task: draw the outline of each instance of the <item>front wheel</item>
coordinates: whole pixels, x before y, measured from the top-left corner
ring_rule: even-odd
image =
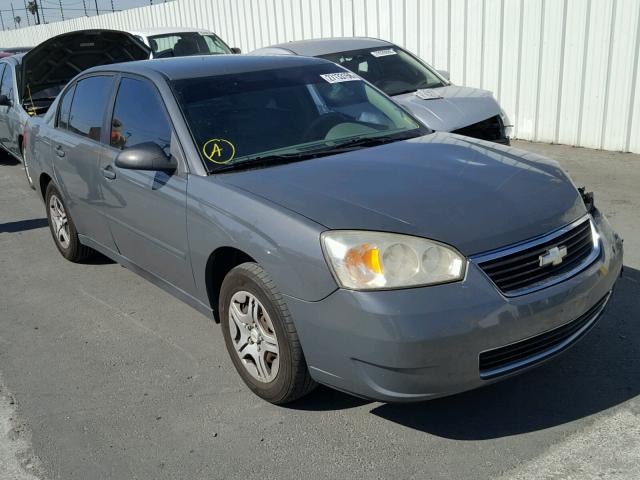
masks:
[[[310,376],[296,330],[283,298],[276,288],[274,283],[262,268],[254,263],[244,263],[234,268],[224,279],[221,290],[219,310],[221,324],[226,346],[236,369],[247,386],[258,396],[274,404],[284,404],[295,400],[307,394],[315,388],[316,384]]]
[[[81,244],[74,224],[63,201],[60,193],[52,182],[47,186],[45,197],[49,227],[57,248],[66,259],[73,262],[79,262],[91,256],[95,252],[90,248]]]

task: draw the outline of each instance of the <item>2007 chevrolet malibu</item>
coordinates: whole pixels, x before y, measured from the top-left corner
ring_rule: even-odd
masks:
[[[565,350],[592,327],[605,307],[622,267],[622,242],[593,203],[593,197],[578,190],[555,162],[504,146],[447,133],[432,133],[389,98],[356,75],[329,61],[302,57],[215,56],[134,62],[92,68],[69,82],[45,117],[31,121],[26,142],[57,249],[66,259],[78,262],[97,250],[139,273],[219,322],[232,362],[249,389],[272,403],[285,403],[303,396],[320,383],[360,396],[383,401],[417,401],[472,389],[522,371]]]

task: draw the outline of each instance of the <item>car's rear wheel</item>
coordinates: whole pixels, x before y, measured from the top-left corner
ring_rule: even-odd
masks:
[[[310,376],[296,330],[282,295],[277,290],[274,283],[262,268],[254,263],[244,263],[234,268],[225,278],[221,289],[219,310],[222,329],[227,349],[236,369],[247,386],[257,395],[273,404],[284,404],[295,400],[309,393],[317,385]]]
[[[59,192],[53,183],[49,183],[46,190],[45,199],[49,226],[56,246],[62,255],[68,260],[74,262],[79,262],[91,256],[95,251],[88,247],[81,244],[78,237],[77,231]]]

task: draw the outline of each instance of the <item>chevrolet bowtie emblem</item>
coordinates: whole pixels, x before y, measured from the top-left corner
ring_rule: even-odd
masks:
[[[540,267],[551,265],[555,266],[561,264],[564,258],[567,254],[567,249],[564,245],[560,247],[554,247],[550,249],[545,253],[539,256],[539,263]]]

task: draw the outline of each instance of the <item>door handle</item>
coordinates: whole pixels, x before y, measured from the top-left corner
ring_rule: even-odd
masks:
[[[57,145],[55,149],[56,155],[60,157],[64,157],[65,155],[65,154],[64,150],[63,150],[61,145]]]
[[[112,180],[116,178],[116,173],[110,165],[107,166],[101,169],[102,175],[107,179]]]

